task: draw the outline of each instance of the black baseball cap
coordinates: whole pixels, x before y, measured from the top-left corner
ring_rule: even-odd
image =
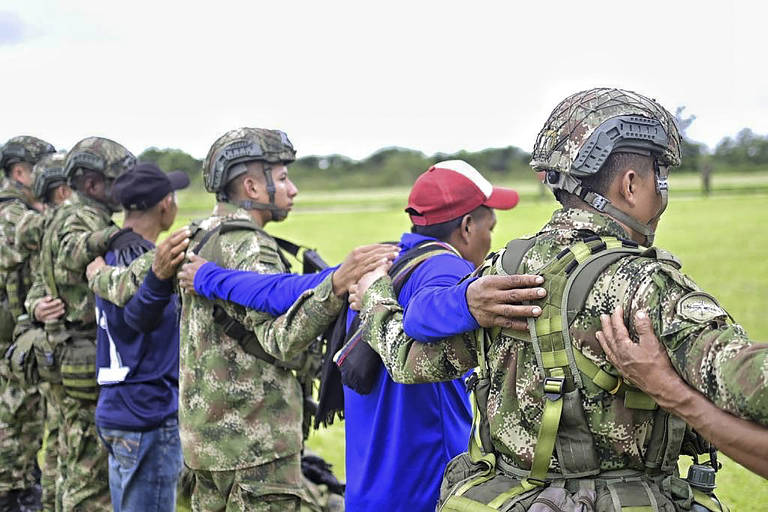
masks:
[[[115,181],[113,187],[113,194],[116,200],[120,202],[126,210],[146,210],[154,206],[170,192],[186,188],[190,182],[188,175],[182,171],[163,172],[158,166],[151,162],[140,162],[131,170],[120,175]]]

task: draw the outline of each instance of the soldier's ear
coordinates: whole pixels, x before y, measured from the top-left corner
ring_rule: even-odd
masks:
[[[634,169],[630,168],[621,173],[618,180],[619,182],[619,187],[618,192],[622,199],[631,207],[635,207],[637,204],[638,196],[637,196],[639,181],[638,183],[639,175]]]

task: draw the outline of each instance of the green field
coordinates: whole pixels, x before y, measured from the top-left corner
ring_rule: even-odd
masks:
[[[657,237],[657,244],[675,253],[683,262],[685,271],[703,288],[719,298],[723,306],[742,324],[753,339],[768,341],[768,325],[765,312],[768,302],[768,174],[762,173],[745,177],[736,175],[714,178],[715,193],[707,199],[698,194],[697,178],[693,176],[672,177],[670,205],[662,220]],[[336,192],[301,192],[296,201],[297,207],[286,222],[267,226],[269,232],[318,249],[329,263],[338,263],[348,251],[357,245],[384,240],[395,240],[410,226],[404,210],[408,189],[386,189]],[[493,248],[501,248],[509,239],[534,232],[548,219],[556,204],[550,199],[539,199],[537,183],[513,183],[521,192],[522,200],[518,207],[509,212],[498,212],[498,225],[494,233]],[[731,510],[765,510],[768,506],[768,483],[731,461],[724,460],[724,468],[718,477],[719,495],[731,505]],[[345,476],[343,423],[312,435],[309,445],[333,463],[337,475]],[[181,210],[177,225],[208,215],[213,204],[210,196],[198,190],[180,193],[179,201]]]

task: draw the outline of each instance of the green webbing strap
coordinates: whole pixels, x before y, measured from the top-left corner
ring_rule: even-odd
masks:
[[[704,507],[708,510],[712,512],[729,512],[728,507],[720,503],[713,499],[713,497],[697,489],[691,487],[695,503],[696,503]]]
[[[581,372],[591,379],[595,385],[611,394],[624,393],[624,400],[626,408],[645,410],[655,410],[658,406],[652,398],[640,390],[630,386],[620,377],[614,376],[604,371],[582,353],[578,350],[574,350],[575,361],[578,368]]]

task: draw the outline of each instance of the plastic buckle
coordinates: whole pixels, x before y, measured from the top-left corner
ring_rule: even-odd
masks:
[[[564,388],[565,378],[563,377],[548,377],[544,379],[544,392],[546,397],[551,401],[555,401],[561,398],[563,393]]]
[[[529,483],[537,487],[544,487],[548,485],[547,481],[532,477],[528,476],[525,480]]]
[[[465,381],[465,388],[467,393],[471,393],[473,391],[477,384],[479,380],[479,378],[476,372],[473,372]]]

